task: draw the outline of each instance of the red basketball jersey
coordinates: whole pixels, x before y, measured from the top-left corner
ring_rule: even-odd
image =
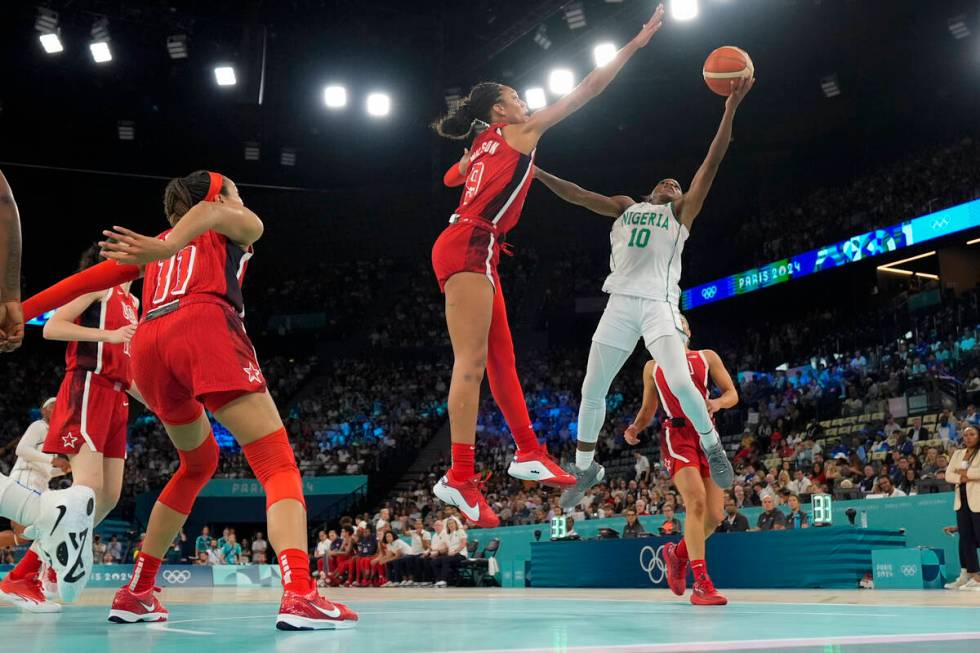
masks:
[[[69,342],[66,352],[66,371],[92,372],[114,383],[119,383],[127,388],[131,385],[130,357],[129,344],[113,344],[102,342]],[[138,320],[138,301],[133,295],[118,286],[109,290],[103,299],[94,303],[75,320],[76,324],[87,327],[112,331],[128,325],[136,325]]]
[[[705,356],[701,350],[687,352],[687,363],[692,379],[700,394],[707,400],[709,395],[708,390],[709,367]],[[654,378],[657,390],[664,410],[669,418],[686,417],[679,401],[669,388],[662,370],[658,364],[654,371]],[[670,423],[666,422],[669,429]]]
[[[502,130],[505,125],[501,123],[492,125],[476,137],[471,146],[470,164],[461,200],[454,217],[463,217],[483,220],[496,225],[501,235],[506,233],[516,225],[520,217],[527,194],[533,180],[534,151],[525,155],[512,148],[504,139]]]
[[[251,247],[246,251],[223,235],[209,229],[170,258],[148,264],[144,271],[143,304],[147,312],[186,298],[196,301],[210,301],[230,305],[241,316],[245,314],[241,287],[248,261],[253,253]],[[164,239],[171,230],[167,230],[157,238]]]

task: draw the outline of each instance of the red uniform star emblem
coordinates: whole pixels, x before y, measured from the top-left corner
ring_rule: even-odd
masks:
[[[63,446],[68,449],[75,449],[78,437],[69,432],[63,436]]]
[[[248,367],[243,368],[243,370],[247,375],[250,383],[256,383],[261,382],[261,377],[262,375],[260,369],[255,366],[254,364],[250,363]]]

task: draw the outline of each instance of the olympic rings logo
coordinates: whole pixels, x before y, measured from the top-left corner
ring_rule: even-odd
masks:
[[[717,286],[713,285],[708,287],[701,290],[701,294],[702,298],[707,299],[714,298],[717,293]]]
[[[661,556],[663,545],[655,549],[651,546],[645,546],[640,550],[639,561],[641,569],[647,573],[652,584],[657,585],[663,582],[666,576],[666,571],[664,562]]]
[[[902,574],[908,577],[916,576],[917,570],[917,565],[910,565],[902,565],[901,570]]]
[[[164,580],[170,584],[183,584],[189,581],[191,577],[191,572],[188,570],[166,570],[162,573]]]

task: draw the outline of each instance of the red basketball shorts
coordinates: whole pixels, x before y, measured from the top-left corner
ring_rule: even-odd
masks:
[[[91,372],[76,370],[67,373],[60,387],[43,449],[45,453],[76,455],[85,444],[94,452],[102,453],[104,457],[122,459],[126,458],[126,443],[128,412],[128,396],[121,384],[111,381]]]
[[[218,303],[198,302],[182,305],[176,310],[141,323],[131,343],[134,381],[150,408],[164,423],[177,425],[190,423],[200,416],[204,405],[213,412],[234,399],[248,393],[266,391],[266,383],[258,363],[256,353],[239,316],[231,307]]]
[[[675,475],[678,470],[685,467],[692,467],[697,468],[702,478],[710,477],[710,470],[707,459],[701,447],[699,435],[693,427],[673,428],[663,428],[660,435],[661,457],[671,477]]]
[[[455,274],[461,272],[472,272],[486,275],[493,285],[497,285],[497,265],[499,261],[499,246],[496,235],[491,231],[464,219],[448,226],[441,234],[432,248],[432,265],[441,291],[445,292],[445,283]]]

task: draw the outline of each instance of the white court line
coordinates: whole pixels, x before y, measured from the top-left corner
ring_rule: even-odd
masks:
[[[753,650],[783,648],[797,648],[817,646],[853,644],[930,642],[947,641],[980,640],[980,632],[964,632],[960,633],[932,633],[901,635],[878,635],[772,639],[753,641],[740,640],[722,641],[634,644],[628,645],[578,646],[562,646],[562,653],[686,653],[718,651]],[[472,649],[453,651],[447,653],[554,653],[555,647],[542,647],[544,648]]]
[[[168,626],[166,622],[160,623],[151,623],[147,625],[147,629],[150,630],[186,634],[202,636],[211,636],[216,634],[212,632],[172,628]]]

